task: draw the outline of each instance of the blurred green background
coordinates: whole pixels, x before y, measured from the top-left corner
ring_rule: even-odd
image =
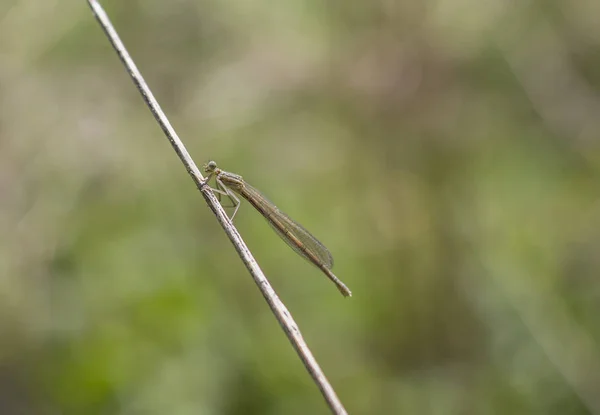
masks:
[[[600,414],[600,33],[598,1],[355,0],[337,1],[105,0],[103,4],[134,59],[198,165],[212,158],[223,168],[240,174],[324,242],[335,256],[335,272],[353,291],[354,297],[345,300],[317,269],[292,252],[248,204],[243,204],[235,223],[278,293],[293,313],[316,357],[350,414]],[[0,414],[327,414],[327,407],[209,209],[146,107],[84,1],[3,1],[0,5]]]

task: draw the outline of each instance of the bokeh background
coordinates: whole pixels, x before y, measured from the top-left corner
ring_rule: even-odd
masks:
[[[354,298],[344,299],[318,270],[292,252],[249,205],[243,204],[235,223],[279,294],[294,315],[314,353],[350,414],[600,414],[600,33],[598,1],[355,0],[329,1],[105,0],[104,5],[134,59],[198,165],[213,158],[226,170],[238,172],[323,241],[335,255],[335,273],[353,289]],[[0,1],[0,414],[327,414],[326,405],[216,221],[140,97],[84,1]]]

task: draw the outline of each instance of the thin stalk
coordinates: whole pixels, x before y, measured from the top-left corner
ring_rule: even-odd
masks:
[[[324,397],[333,414],[348,414],[303,338],[298,326],[285,306],[278,297],[237,230],[218,201],[180,139],[171,125],[118,35],[105,12],[97,0],[87,0],[92,11],[108,38],[149,108],[170,142],[173,148],[179,157],[235,248],[240,258],[245,265],[286,335]]]

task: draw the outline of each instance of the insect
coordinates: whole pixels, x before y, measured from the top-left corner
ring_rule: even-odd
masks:
[[[300,255],[317,267],[332,281],[344,296],[351,296],[351,292],[345,284],[330,271],[333,266],[333,258],[328,249],[302,226],[293,220],[279,209],[256,189],[245,182],[242,176],[219,169],[215,161],[210,161],[204,165],[204,170],[207,174],[206,183],[214,176],[217,188],[211,189],[219,195],[227,196],[234,205],[234,211],[231,217],[232,221],[240,207],[240,200],[236,195],[240,195],[254,207],[262,215],[281,238]]]

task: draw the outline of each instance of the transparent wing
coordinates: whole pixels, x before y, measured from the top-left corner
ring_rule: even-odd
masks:
[[[310,251],[330,270],[333,266],[333,258],[328,249],[302,226],[296,222],[280,210],[261,193],[256,189],[246,183],[244,183],[244,191],[248,194],[242,196],[251,197],[256,204],[263,210],[268,213],[279,222]],[[300,248],[284,233],[276,226],[267,219],[267,221],[280,237],[296,252],[310,262],[312,262]]]

